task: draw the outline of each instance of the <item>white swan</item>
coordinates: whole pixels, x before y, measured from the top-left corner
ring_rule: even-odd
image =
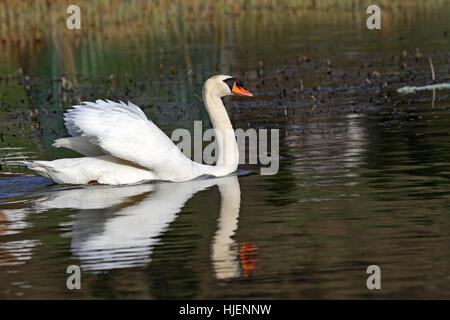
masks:
[[[116,102],[99,100],[75,106],[65,113],[65,126],[72,137],[55,140],[54,146],[72,149],[85,156],[81,158],[60,159],[52,161],[23,161],[29,169],[60,184],[83,184],[94,183],[115,185],[135,183],[148,180],[162,180],[176,182],[187,181],[203,175],[209,175],[217,177],[224,176],[236,171],[238,163],[238,148],[231,123],[221,98],[230,95],[252,96],[252,94],[243,88],[242,82],[230,76],[217,75],[208,79],[203,86],[203,100],[212,122],[214,129],[220,133],[217,140],[218,150],[218,160],[215,166],[205,165],[192,161],[185,156],[163,131],[147,118],[139,107],[131,103]]]

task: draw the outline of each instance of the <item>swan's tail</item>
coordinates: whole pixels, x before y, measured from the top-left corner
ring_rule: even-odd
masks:
[[[21,161],[20,163],[24,165],[29,169],[44,177],[50,178],[49,173],[49,172],[52,168],[50,162],[51,161]]]
[[[54,140],[53,146],[58,148],[61,147],[71,149],[87,157],[93,157],[100,156],[106,154],[97,146],[99,145],[95,143],[96,139],[92,137],[90,139],[89,137],[77,136],[78,137],[61,138]]]

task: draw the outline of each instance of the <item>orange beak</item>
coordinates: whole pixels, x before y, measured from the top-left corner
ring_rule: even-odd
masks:
[[[253,94],[241,87],[237,86],[236,81],[233,86],[232,93],[235,95],[251,97],[253,96]]]

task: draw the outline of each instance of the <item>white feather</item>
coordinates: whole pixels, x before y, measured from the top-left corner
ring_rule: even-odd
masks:
[[[98,146],[98,142],[91,138],[88,137],[76,136],[74,137],[62,138],[56,139],[52,145],[57,148],[62,147],[70,149],[75,151],[87,157],[93,157],[103,155],[105,155],[104,151]]]
[[[198,164],[185,157],[167,135],[156,126],[153,122],[149,121],[141,109],[132,103],[117,103],[110,101],[97,100],[96,102],[84,102],[84,104],[75,106],[65,114],[65,121],[72,134],[78,134],[92,141],[97,141],[99,147],[103,152],[136,164],[155,172],[160,180],[180,181],[189,180],[201,174]]]
[[[94,181],[101,184],[117,185],[124,184],[131,184],[143,181],[155,180],[159,178],[152,172],[144,168],[141,168],[133,164],[109,155],[103,155],[105,156],[59,159],[52,161],[43,161],[23,162],[28,168],[52,180],[56,183],[63,184],[87,184]]]

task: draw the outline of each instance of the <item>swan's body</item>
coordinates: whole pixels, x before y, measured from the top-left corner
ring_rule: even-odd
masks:
[[[25,162],[28,168],[60,184],[86,184],[94,182],[113,185],[134,183],[150,180],[161,180],[177,182],[191,180],[204,174],[217,177],[224,176],[236,171],[239,157],[238,148],[231,123],[221,98],[228,95],[235,94],[251,96],[249,92],[245,91],[238,80],[229,76],[219,75],[207,80],[203,88],[203,99],[214,128],[222,139],[218,138],[218,160],[215,166],[201,164],[188,159],[163,131],[150,121],[139,107],[131,103],[116,102],[99,100],[75,106],[65,114],[65,124],[69,133],[73,137],[57,139],[53,146],[64,147],[77,151],[86,157],[81,158],[61,159],[50,161],[41,161]]]

